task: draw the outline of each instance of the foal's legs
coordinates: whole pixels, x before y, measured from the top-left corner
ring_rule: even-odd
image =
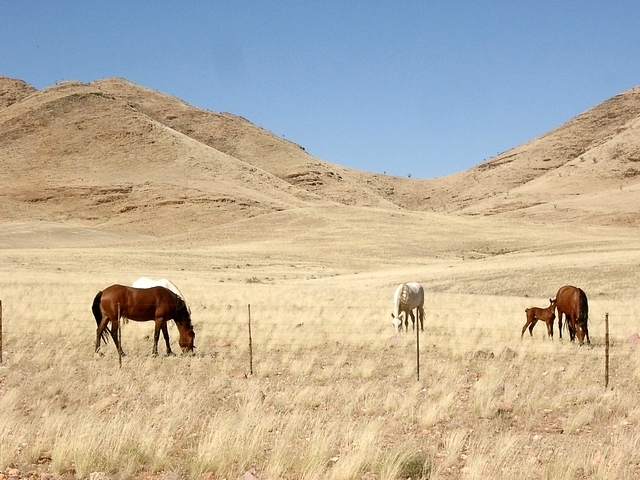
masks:
[[[532,338],[532,332],[534,328],[537,323],[538,319],[537,317],[533,316],[533,318],[529,326],[529,329],[530,335]]]
[[[531,321],[528,321],[528,327],[531,338],[533,336],[532,332],[534,328],[537,323],[538,319],[534,316]],[[523,329],[523,333],[526,328],[526,324],[525,327]],[[522,334],[521,337],[522,339]]]
[[[521,340],[528,326],[529,330],[531,337],[533,328],[534,327],[537,320],[534,315],[533,315],[529,313],[529,309],[527,309],[526,311],[525,309],[527,321],[526,322],[522,328],[521,338]]]
[[[423,306],[419,306],[418,309],[418,318],[420,325],[421,332],[422,331],[424,331],[424,327],[423,322],[424,324],[424,310]]]
[[[530,326],[529,324],[529,336],[530,334],[533,338],[533,327],[535,327],[538,322],[539,318],[538,317],[534,317],[532,322]]]

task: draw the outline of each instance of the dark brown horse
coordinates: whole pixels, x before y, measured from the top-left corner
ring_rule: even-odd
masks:
[[[586,294],[582,289],[572,286],[563,286],[558,291],[556,297],[556,304],[558,320],[559,335],[562,339],[562,328],[563,314],[566,318],[567,328],[569,331],[571,341],[575,341],[576,335],[581,346],[586,338],[587,344],[591,344],[588,332],[588,303]]]
[[[194,348],[194,333],[189,312],[183,299],[164,287],[156,287],[140,289],[121,285],[113,285],[97,293],[93,302],[92,309],[97,324],[96,345],[96,353],[99,351],[101,340],[108,341],[107,331],[111,335],[120,354],[124,354],[118,339],[118,331],[120,318],[128,319],[136,321],[155,321],[154,341],[152,353],[157,356],[159,336],[162,330],[166,345],[167,355],[172,354],[167,326],[169,320],[174,320],[180,334],[179,343],[183,353],[192,352]],[[111,321],[111,330],[107,327]]]
[[[547,326],[547,332],[549,337],[553,338],[553,324],[555,317],[556,299],[550,299],[550,304],[547,308],[531,307],[525,310],[527,320],[522,329],[521,340],[528,326],[530,334],[532,337],[532,330],[539,319],[545,322]]]

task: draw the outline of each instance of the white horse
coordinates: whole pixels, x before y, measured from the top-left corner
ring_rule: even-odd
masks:
[[[398,285],[394,295],[394,310],[392,314],[392,323],[395,329],[397,335],[402,328],[402,323],[404,318],[405,330],[408,331],[408,317],[411,316],[413,327],[415,330],[415,317],[413,313],[413,309],[417,309],[417,314],[420,325],[421,331],[424,331],[423,325],[424,317],[424,292],[423,288],[419,283],[413,282],[409,282]]]
[[[158,280],[153,280],[147,277],[143,277],[133,282],[132,287],[137,288],[149,288],[157,286],[161,286],[171,291],[184,301],[186,302],[184,297],[178,288],[172,282],[168,280],[163,278]],[[187,306],[189,313],[191,313],[189,307]]]

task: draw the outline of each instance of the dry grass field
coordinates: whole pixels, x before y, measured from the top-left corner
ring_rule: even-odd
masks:
[[[633,199],[638,186],[630,172],[612,183],[621,162],[635,162],[636,142],[620,124],[635,128],[636,117],[615,103],[627,123],[600,122],[608,133],[586,131],[602,151],[613,141],[621,143],[606,188],[594,192],[595,175],[578,173],[587,160],[570,168],[553,156],[554,167],[572,172],[574,182],[555,195],[562,170],[516,181],[517,172],[536,171],[535,158],[552,158],[542,138],[503,170],[506,186],[468,172],[430,181],[394,178],[354,171],[314,159],[297,147],[230,115],[199,111],[174,99],[118,80],[57,86],[38,92],[5,79],[0,112],[1,193],[0,230],[0,300],[2,304],[2,361],[0,375],[0,478],[56,479],[265,479],[589,479],[640,478],[640,345],[626,340],[640,329],[640,237]],[[120,361],[112,342],[94,354],[95,327],[90,305],[96,293],[112,283],[130,284],[140,276],[169,278],[181,288],[191,309],[196,339],[195,356],[151,356],[153,323],[128,322],[121,332],[126,355]],[[589,296],[591,346],[579,346],[564,338],[547,339],[543,323],[520,339],[527,306],[543,306],[563,284],[579,285]],[[392,297],[398,282],[421,281],[426,293],[426,327],[420,336],[418,380],[415,331],[395,336],[391,323]],[[605,388],[605,314],[610,328],[609,386]],[[474,192],[452,212],[441,206],[453,204],[464,183]],[[557,138],[573,128],[580,118],[547,135],[559,152]],[[177,349],[177,328],[170,326],[172,345]],[[551,200],[526,205],[532,195]],[[595,126],[594,111],[583,115]],[[582,144],[582,156],[596,155]]]

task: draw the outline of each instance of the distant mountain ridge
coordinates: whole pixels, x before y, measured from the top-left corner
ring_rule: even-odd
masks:
[[[173,97],[115,77],[86,84],[70,80],[38,91],[22,81],[0,76],[0,222],[38,220],[82,223],[96,227],[163,236],[303,206],[339,205],[471,215],[487,215],[609,225],[640,226],[640,88],[631,89],[596,106],[555,129],[463,172],[435,179],[408,179],[361,171],[326,162],[308,154],[301,146],[279,137],[239,116],[199,109]]]

